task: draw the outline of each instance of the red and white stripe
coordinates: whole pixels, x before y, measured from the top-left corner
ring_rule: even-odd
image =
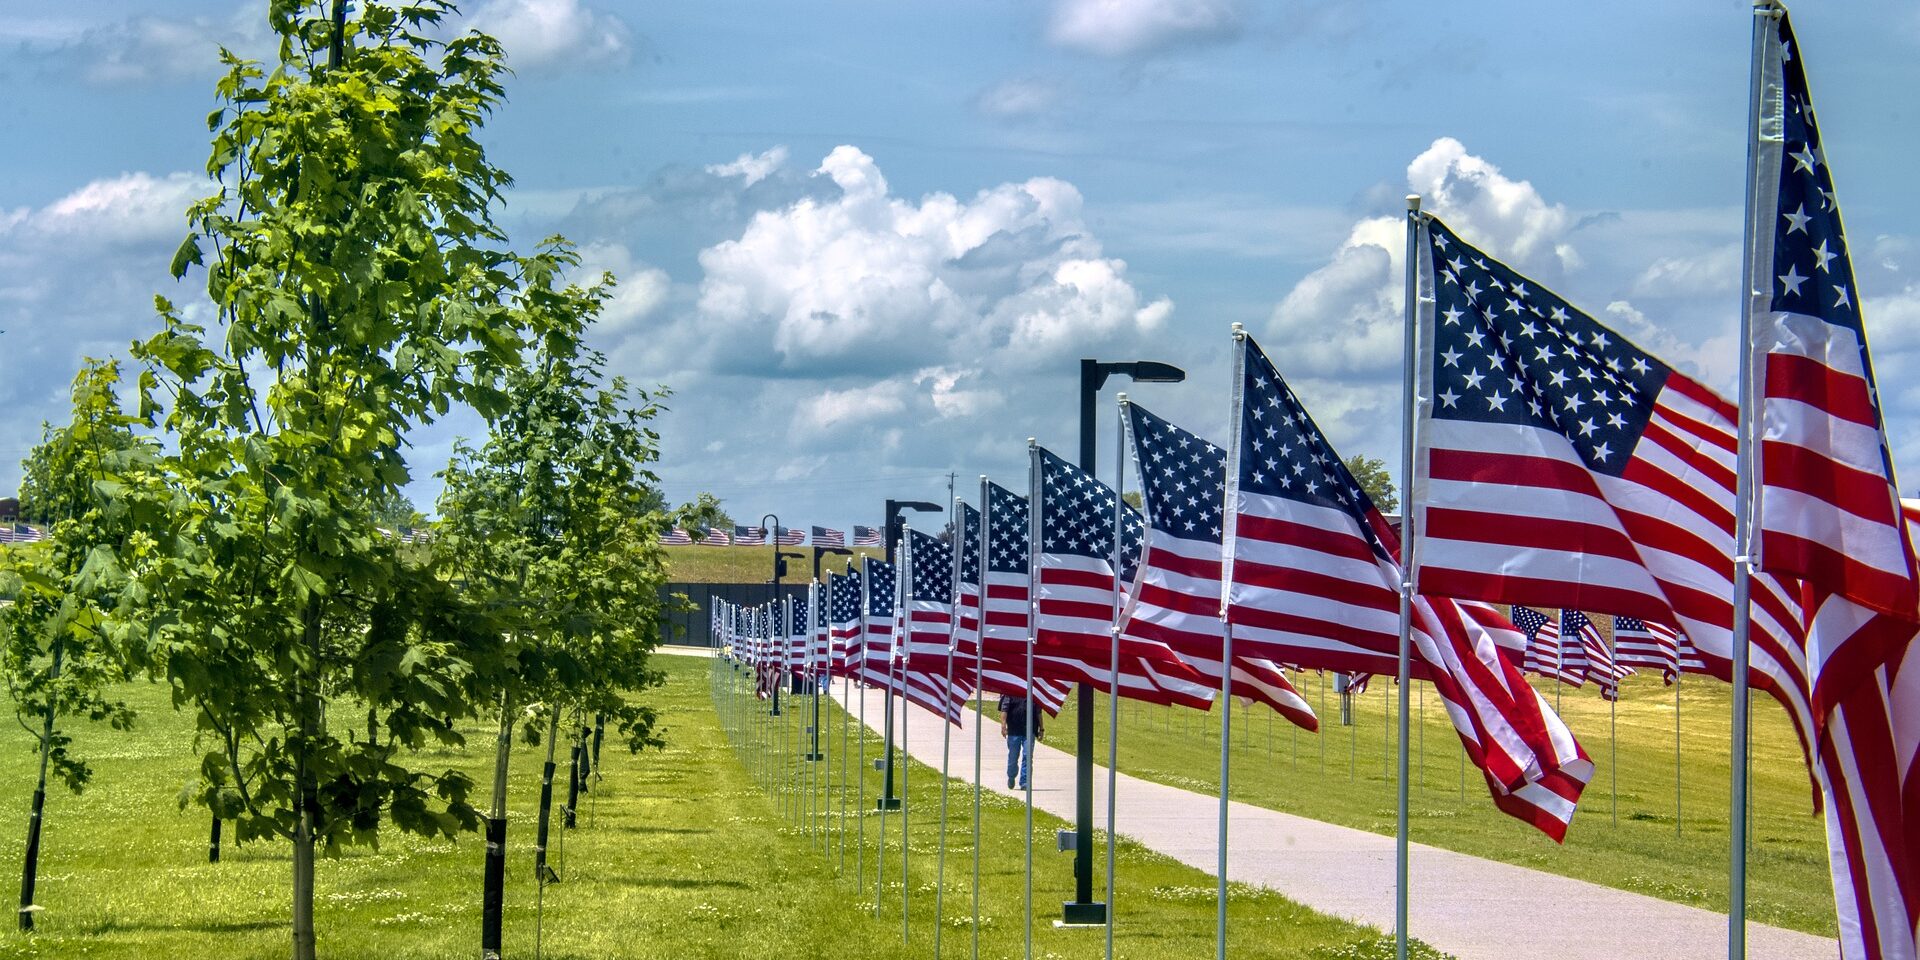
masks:
[[[1696,382],[1674,371],[1655,401],[1652,416],[1621,477],[1589,471],[1565,437],[1551,429],[1424,418],[1419,432],[1423,472],[1414,507],[1420,514],[1419,584],[1423,593],[1612,613],[1673,625],[1693,641],[1709,673],[1731,681],[1735,448],[1735,408]],[[1773,576],[1752,577],[1751,684],[1772,693],[1785,707],[1806,745],[1813,727],[1797,593]]]
[[[1559,674],[1560,624],[1550,618],[1535,633],[1527,645],[1524,654],[1524,671],[1548,678],[1557,678]]]
[[[1119,664],[1115,670],[1111,652],[1118,586],[1109,561],[1071,554],[1041,552],[1034,556],[1035,674],[1063,682],[1084,683],[1099,690],[1127,698],[1168,705],[1178,704],[1207,710],[1216,688],[1163,644],[1121,638]],[[1117,674],[1119,690],[1110,689]]]
[[[1219,614],[1223,553],[1220,544],[1173,536],[1149,525],[1138,580],[1122,619],[1122,643],[1149,643],[1164,646],[1199,673],[1215,692],[1220,688],[1224,653],[1224,624]],[[1320,729],[1317,716],[1272,659],[1234,652],[1230,694],[1265,704],[1295,724],[1312,732]]]
[[[1617,617],[1614,624],[1614,653],[1616,663],[1624,667],[1644,667],[1661,671],[1666,683],[1672,684],[1680,671],[1680,654],[1681,639],[1676,630],[1661,624],[1642,622],[1625,628]]]
[[[1246,642],[1252,654],[1311,668],[1393,675],[1397,672],[1399,633],[1399,569],[1391,558],[1380,558],[1352,516],[1342,510],[1232,489],[1229,496],[1233,519],[1233,559],[1227,596],[1237,646]],[[1497,807],[1561,841],[1594,766],[1568,730],[1500,650],[1523,636],[1492,607],[1421,596],[1415,601],[1411,677],[1430,681],[1442,700],[1470,758],[1484,774]],[[1397,535],[1375,511],[1368,517],[1374,536],[1390,550],[1398,550]]]
[[[1025,697],[1027,688],[1027,650],[1031,609],[1027,575],[1019,572],[992,571],[983,561],[984,599],[980,616],[980,689],[1005,696]],[[1040,675],[1037,669],[1032,683],[1034,700],[1050,715],[1058,715],[1070,692],[1066,684]]]

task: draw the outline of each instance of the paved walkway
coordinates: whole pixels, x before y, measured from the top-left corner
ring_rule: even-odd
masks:
[[[1707,960],[1725,956],[1725,915],[1539,871],[1416,844],[1412,845],[1410,927],[1413,935],[1462,960]],[[1234,802],[1230,812],[1229,879],[1268,887],[1315,910],[1391,931],[1394,919],[1394,838]],[[1215,874],[1218,798],[1122,775],[1118,777],[1117,832],[1211,875]],[[1749,927],[1749,956],[1758,960],[1831,960],[1839,954],[1834,940],[1752,923]],[[1043,744],[1035,752],[1035,807],[1071,821],[1073,814],[1073,756]],[[937,769],[941,750],[941,722],[915,705],[906,745],[914,758]],[[1096,767],[1095,802],[1099,825],[1104,826],[1107,776],[1104,767]],[[884,709],[880,692],[866,691],[868,724],[878,729]],[[1004,771],[1005,752],[991,726],[985,733],[992,742],[990,773]],[[1127,889],[1122,875],[1116,911],[1125,930]],[[969,713],[954,742],[971,744],[973,716]],[[988,788],[1018,797],[992,775]]]

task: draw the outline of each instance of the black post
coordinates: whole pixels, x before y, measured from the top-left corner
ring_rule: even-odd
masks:
[[[211,825],[208,858],[209,863],[220,863],[220,856],[222,825],[222,819],[216,816],[212,818]]]
[[[784,565],[778,542],[779,518],[773,514],[763,515],[762,528],[773,544],[773,566],[771,583],[772,587],[771,595],[774,602],[778,603],[781,599],[780,588],[782,569]],[[781,717],[780,695],[783,682],[776,673],[774,680],[771,684],[771,703],[770,716]],[[768,639],[770,649],[772,637]],[[767,525],[768,520],[772,521],[771,526]],[[784,629],[784,615],[781,621]]]
[[[502,947],[502,909],[504,886],[505,844],[507,828],[506,818],[486,818],[486,842],[484,866],[482,960],[499,960]]]
[[[553,776],[557,765],[550,759],[544,762],[536,831],[536,881],[540,884],[547,883],[550,873],[547,863],[547,845],[550,829],[550,819],[553,790]]]
[[[571,747],[568,792],[563,812],[563,828],[572,829],[577,827],[576,808],[579,796],[580,774],[580,765],[582,750],[581,744],[577,740]]]
[[[938,512],[944,510],[940,505],[923,501],[904,501],[885,499],[884,543],[885,559],[890,564],[895,563],[897,547],[903,529],[900,515],[903,510]],[[884,779],[884,794],[878,805],[886,809],[899,809],[902,801],[895,793],[895,770],[893,758],[893,693],[889,686],[884,695],[885,717],[883,732]],[[901,637],[894,637],[895,644],[901,643]],[[896,579],[904,574],[896,569]]]
[[[600,760],[601,748],[604,735],[604,714],[596,714],[592,744],[592,760],[594,769],[598,771],[600,767]]]
[[[1063,921],[1072,924],[1104,924],[1107,918],[1105,903],[1092,901],[1092,857],[1094,714],[1093,690],[1083,682],[1077,685],[1075,778],[1076,794],[1076,825],[1074,851],[1074,899],[1063,905]],[[1108,373],[1096,359],[1082,359],[1080,373],[1078,465],[1089,474],[1096,475],[1096,405],[1099,391]]]

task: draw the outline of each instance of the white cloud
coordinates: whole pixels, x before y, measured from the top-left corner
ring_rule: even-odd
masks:
[[[894,196],[874,159],[852,146],[840,146],[827,156],[814,175],[832,180],[840,195],[827,199],[808,198],[755,216],[738,238],[712,246],[699,255],[705,274],[698,299],[703,331],[731,330],[726,349],[736,362],[754,362],[744,351],[765,351],[759,360],[791,371],[853,366],[902,372],[985,351],[1002,351],[1010,362],[1024,367],[1100,341],[1150,332],[1164,321],[1173,306],[1163,299],[1145,303],[1127,279],[1125,262],[1106,257],[1080,218],[1081,196],[1069,183],[1046,178],[988,188],[966,202],[938,192],[915,202]]]
[[[1634,294],[1646,296],[1684,296],[1721,293],[1731,300],[1738,295],[1740,271],[1741,248],[1736,245],[1723,245],[1700,253],[1660,257],[1647,266],[1634,283]]]
[[[215,191],[205,178],[178,172],[156,177],[144,172],[132,172],[91,182],[40,209],[0,215],[0,233],[27,232],[46,239],[89,244],[136,243],[170,238],[177,243],[188,232],[184,212],[192,202]]]
[[[603,335],[622,333],[654,314],[667,300],[671,290],[671,280],[665,271],[636,261],[624,245],[610,242],[591,242],[579,247],[580,264],[575,273],[582,282],[592,282],[605,272],[615,277],[615,286],[602,311],[599,328]]]
[[[1226,39],[1237,35],[1243,23],[1239,4],[1231,0],[1058,0],[1049,21],[1048,38],[1058,46],[1103,56],[1122,57],[1159,51],[1173,46]]]
[[[1464,145],[1452,137],[1442,137],[1409,164],[1407,175],[1410,190],[1423,196],[1424,208],[1439,215],[1460,232],[1474,238],[1475,245],[1501,256],[1517,267],[1534,268],[1545,265],[1549,256],[1564,270],[1578,269],[1579,255],[1565,239],[1572,222],[1565,206],[1547,203],[1529,181],[1506,178],[1494,164],[1466,152]]]
[[[1061,90],[1055,84],[1036,78],[1014,78],[1001,81],[984,90],[975,97],[974,107],[986,115],[1001,118],[1022,118],[1044,114],[1054,109],[1062,98]]]
[[[901,381],[889,380],[863,386],[841,389],[825,389],[803,400],[796,408],[793,423],[794,430],[810,433],[828,432],[842,427],[859,425],[891,417],[905,411],[908,395],[907,385]]]
[[[705,168],[708,173],[723,177],[743,177],[745,186],[752,186],[784,166],[788,158],[788,148],[781,144],[759,154],[744,153],[730,163],[710,165]]]
[[[510,63],[515,69],[622,66],[631,60],[634,47],[632,31],[619,15],[597,9],[579,0],[490,0],[474,8],[467,18],[467,25],[499,39]]]
[[[259,58],[272,53],[264,10],[253,4],[242,4],[226,15],[172,17],[141,15],[105,23],[42,22],[11,34],[22,41],[15,55],[42,61],[91,85],[106,87],[138,86],[211,79],[222,71],[216,56],[222,46],[248,57]]]

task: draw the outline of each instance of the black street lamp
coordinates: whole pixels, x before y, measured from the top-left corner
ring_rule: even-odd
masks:
[[[1063,905],[1063,923],[1101,925],[1107,922],[1107,904],[1092,901],[1093,761],[1094,737],[1092,688],[1081,682],[1077,692],[1076,783],[1076,824],[1074,844],[1075,899]],[[1096,409],[1099,392],[1110,376],[1123,375],[1137,382],[1177,383],[1184,380],[1184,371],[1172,365],[1152,361],[1106,362],[1084,357],[1080,362],[1079,435],[1079,466],[1090,475],[1096,475]]]
[[[774,514],[766,514],[762,519],[763,534],[768,536],[774,550],[773,563],[772,591],[774,601],[778,602],[780,598],[780,580],[785,567],[778,542],[779,518]],[[770,716],[781,716],[780,698],[781,685],[776,672],[774,681],[771,685],[771,705]],[[780,618],[784,630],[786,617],[783,612]],[[770,651],[773,647],[770,637],[768,646]]]
[[[905,532],[900,513],[905,510],[924,512],[945,512],[940,504],[923,501],[905,501],[886,499],[885,504],[885,543],[886,559],[889,564],[895,563],[897,547]],[[885,693],[885,723],[883,728],[884,794],[878,802],[878,808],[890,810],[900,808],[901,800],[895,793],[895,771],[893,757],[893,692],[889,686]],[[896,578],[905,576],[906,572],[895,570]],[[903,641],[897,635],[893,640],[896,645]]]
[[[814,545],[812,549],[812,565],[813,579],[818,582],[821,578],[821,561],[824,555],[842,555],[852,557],[851,549]]]

